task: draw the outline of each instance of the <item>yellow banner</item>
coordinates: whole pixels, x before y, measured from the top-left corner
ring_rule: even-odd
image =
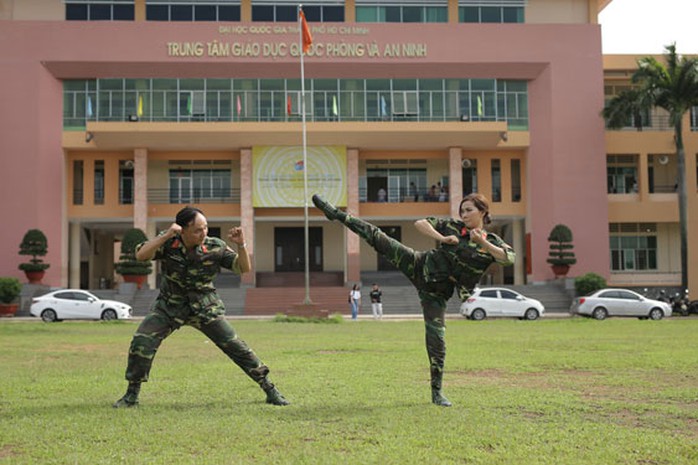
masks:
[[[303,149],[298,146],[261,146],[253,148],[253,207],[303,207],[304,180]],[[336,206],[347,206],[346,146],[312,146],[307,148],[308,179],[308,204],[312,207],[310,197],[317,192]]]

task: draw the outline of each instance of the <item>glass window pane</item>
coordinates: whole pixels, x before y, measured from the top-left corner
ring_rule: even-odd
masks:
[[[502,23],[501,12],[501,7],[482,7],[481,10],[482,19],[481,20],[482,23]]]
[[[90,20],[111,20],[111,5],[91,4],[89,7],[89,14]]]
[[[423,22],[422,17],[422,6],[404,6],[402,9],[403,19],[402,17],[402,22],[406,23],[415,22]]]
[[[297,7],[294,5],[276,5],[276,22],[297,22]]]
[[[472,23],[479,23],[479,7],[460,7],[460,18],[461,22]]]
[[[323,14],[323,21],[328,22],[344,22],[344,6],[322,6]]]
[[[170,21],[193,21],[193,5],[170,5],[170,12],[171,16]]]
[[[146,19],[150,21],[169,21],[169,9],[167,5],[146,5]]]
[[[303,11],[308,22],[322,22],[322,8],[319,6],[308,5],[303,7]]]
[[[524,9],[520,7],[503,7],[503,23],[523,23],[523,15]]]
[[[195,5],[194,16],[194,21],[216,21],[216,5]]]
[[[240,21],[240,5],[231,6],[223,5],[219,5],[218,8],[218,21]]]
[[[131,21],[135,20],[134,19],[134,5],[128,5],[116,4],[112,6],[113,10],[113,20]]]
[[[274,5],[252,5],[252,21],[259,21],[274,22]]]
[[[384,22],[401,22],[401,7],[395,6],[387,6],[385,7],[381,7],[381,10],[384,12],[385,16]]]
[[[373,6],[357,6],[355,11],[356,17],[356,22],[377,22],[378,18],[378,11],[377,7]]]
[[[88,16],[88,9],[86,4],[66,4],[66,20],[87,20]]]

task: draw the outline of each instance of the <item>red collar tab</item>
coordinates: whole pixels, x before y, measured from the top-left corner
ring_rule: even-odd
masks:
[[[174,248],[179,248],[181,243],[179,239],[177,238],[175,238],[172,243],[171,247]]]
[[[461,228],[461,236],[463,237],[467,235],[468,234],[468,230],[465,226]]]
[[[208,253],[208,250],[206,246],[202,244],[201,248],[203,253]]]

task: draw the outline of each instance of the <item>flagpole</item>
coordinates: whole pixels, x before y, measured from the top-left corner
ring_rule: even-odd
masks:
[[[310,298],[310,286],[309,233],[308,202],[308,174],[307,151],[307,140],[306,123],[305,100],[304,65],[303,28],[301,13],[303,4],[299,4],[297,14],[298,14],[299,34],[299,46],[301,70],[301,101],[300,105],[302,120],[302,139],[303,157],[304,205],[304,239],[305,281],[305,297],[304,304],[307,305],[313,304]]]

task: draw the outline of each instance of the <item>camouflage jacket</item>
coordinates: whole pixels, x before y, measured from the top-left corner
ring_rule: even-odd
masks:
[[[218,296],[212,281],[223,267],[230,270],[237,274],[241,274],[238,262],[238,254],[227,245],[223,240],[212,237],[206,237],[203,244],[192,250],[187,250],[178,235],[167,240],[155,253],[153,260],[161,260],[161,278],[160,293],[153,307],[163,311],[176,319],[185,319],[193,313],[204,313],[210,316],[221,315],[225,312],[223,303]],[[139,244],[136,251],[143,245]]]
[[[449,281],[453,283],[461,300],[465,301],[480,280],[483,274],[490,265],[496,261],[494,257],[470,239],[469,232],[462,221],[448,218],[440,218],[430,217],[426,220],[443,236],[453,235],[460,238],[459,245],[453,245],[441,243],[438,248],[427,251],[423,270],[425,282],[438,282]],[[497,262],[504,266],[511,265],[515,262],[515,251],[499,237],[493,233],[487,232],[487,241],[503,249],[506,253],[506,259]]]

